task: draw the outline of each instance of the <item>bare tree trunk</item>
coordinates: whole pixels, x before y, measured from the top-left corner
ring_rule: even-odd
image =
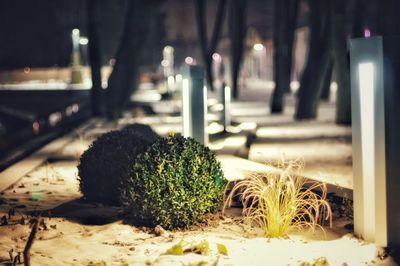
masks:
[[[297,119],[312,119],[317,117],[317,109],[319,102],[322,89],[323,80],[328,67],[330,56],[330,21],[329,6],[326,1],[314,0],[309,0],[310,10],[310,40],[308,60],[303,74],[301,78],[301,84],[299,89],[295,117]]]
[[[97,0],[87,0],[87,6],[86,4],[88,23],[88,36],[89,42],[88,46],[89,56],[91,71],[92,87],[91,92],[91,98],[92,114],[95,116],[99,116],[104,115],[104,109],[102,95],[102,89],[101,66],[101,53],[99,45],[99,35],[97,23],[100,18],[97,11],[98,11]]]
[[[274,74],[275,88],[272,95],[271,102],[271,113],[281,113],[283,110],[283,94],[290,91],[290,87],[292,63],[292,56],[294,37],[296,25],[299,1],[297,0],[275,0],[274,4]]]
[[[370,0],[355,0],[354,3],[353,10],[354,8],[353,18],[352,33],[352,37],[355,38],[363,37],[364,33],[364,14],[369,1]]]
[[[219,42],[222,30],[225,13],[226,0],[219,0],[211,39],[209,46],[208,44],[207,37],[206,16],[206,0],[195,0],[196,8],[196,13],[197,27],[201,51],[206,73],[207,80],[210,90],[214,90],[213,82],[212,63],[212,56],[215,52]]]
[[[212,53],[214,53],[215,52],[219,42],[221,35],[223,27],[224,17],[225,19],[226,7],[226,0],[219,0],[216,14],[216,18],[214,23],[213,32],[210,43],[209,53],[212,57]]]
[[[332,81],[333,71],[333,61],[331,58],[323,81],[321,96],[321,100],[328,101],[330,96],[330,86]]]
[[[236,100],[239,95],[238,86],[238,82],[239,74],[243,56],[246,31],[246,8],[247,0],[229,0],[229,33],[231,44],[231,68],[232,88],[233,96]]]
[[[110,119],[116,119],[121,113],[124,107],[129,100],[132,91],[136,89],[137,84],[138,66],[140,50],[143,46],[144,40],[148,33],[148,20],[151,15],[151,1],[129,0],[131,1],[127,1],[127,8],[126,19],[122,36],[119,47],[117,51],[116,62],[114,66],[113,71],[109,77],[107,93],[107,114]]]
[[[211,89],[213,88],[212,85],[212,80],[211,63],[208,57],[207,31],[206,22],[206,0],[195,0],[195,10],[196,18],[197,24],[196,22],[198,34],[199,39],[200,49],[205,68],[207,81]]]
[[[31,232],[29,236],[23,252],[24,262],[24,266],[29,266],[31,265],[30,258],[30,250],[36,238],[36,236],[38,229],[39,222],[39,218],[34,218],[32,221],[32,227]]]
[[[333,36],[332,41],[332,55],[334,59],[334,66],[338,88],[336,100],[336,123],[350,125],[351,123],[351,101],[350,88],[349,61],[347,45],[346,22],[345,13],[346,15],[346,0],[334,0],[331,7],[332,17],[332,32]]]

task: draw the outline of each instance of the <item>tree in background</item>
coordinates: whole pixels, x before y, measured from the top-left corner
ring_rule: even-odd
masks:
[[[241,65],[243,57],[245,37],[246,35],[246,14],[247,0],[229,0],[228,5],[228,19],[229,35],[231,46],[230,45],[231,61],[231,73],[233,98],[237,99],[239,95],[238,88],[238,79]]]
[[[332,48],[332,55],[335,65],[334,70],[338,87],[336,105],[336,123],[350,125],[351,123],[351,100],[349,59],[347,43],[349,34],[355,38],[363,37],[366,23],[366,15],[370,8],[372,3],[377,6],[372,7],[373,13],[376,18],[376,30],[373,30],[372,34],[377,35],[400,35],[400,25],[398,17],[398,11],[400,7],[400,2],[397,0],[372,1],[368,0],[355,0],[352,13],[353,17],[352,26],[350,34],[346,31],[346,9],[348,5],[348,1],[344,0],[336,0],[331,3],[331,9],[333,13],[332,30],[333,37]]]
[[[104,109],[102,95],[102,88],[101,65],[101,55],[99,35],[98,22],[101,19],[99,15],[98,4],[98,0],[87,0],[86,4],[87,16],[87,33],[89,41],[88,46],[92,82],[91,97],[92,114],[95,116],[100,116],[104,114]]]
[[[143,49],[141,54],[143,55],[141,58],[140,65],[146,69],[146,71],[149,71],[153,73],[156,73],[161,62],[163,58],[163,49],[166,44],[166,39],[167,33],[165,25],[166,25],[167,13],[167,5],[166,1],[160,1],[153,5],[153,9],[151,15],[150,28],[147,39],[145,45],[146,49]]]
[[[132,0],[127,2],[127,9],[125,22],[123,32],[116,55],[116,61],[112,72],[108,80],[107,99],[107,115],[111,120],[119,117],[124,107],[129,101],[132,91],[136,89],[137,85],[138,72],[139,68],[139,58],[144,42],[149,31],[149,27],[151,18],[151,14],[154,9],[153,5],[159,1],[148,1]]]
[[[319,1],[321,0],[308,0],[310,10],[309,21],[310,30],[308,59],[301,79],[296,108],[295,117],[297,119],[309,119],[316,118],[318,106],[322,90],[323,81],[329,66],[330,56],[330,52],[331,34],[330,29],[331,25],[330,2],[335,0]]]
[[[365,14],[369,5],[370,0],[354,0],[353,10],[354,8],[353,14],[352,29],[352,34],[351,34],[353,38],[359,38],[364,36],[365,18]]]
[[[323,82],[321,96],[321,100],[324,101],[329,101],[330,95],[330,88],[333,77],[333,61],[331,58],[328,64],[328,68],[325,76]]]
[[[314,0],[308,0],[311,11],[310,16],[310,28],[311,32],[310,41],[310,51],[306,68],[302,77],[295,117],[299,119],[315,118],[316,116],[319,99],[328,99],[329,95],[329,89],[333,72],[338,86],[336,101],[336,123],[340,124],[351,125],[351,100],[349,66],[348,36],[358,37],[362,37],[364,33],[366,14],[370,5],[370,1],[357,0],[353,1],[353,8],[352,12],[353,18],[350,31],[347,30],[348,23],[346,15],[346,11],[351,3],[345,0],[329,0],[324,4],[318,3]],[[388,0],[382,2],[376,10],[383,10],[390,15],[390,11],[398,5],[397,1]],[[393,27],[386,32],[394,33],[396,31],[392,23],[380,23],[378,18],[378,26]],[[320,42],[316,41],[318,29],[320,30]],[[312,52],[318,48],[320,52]],[[380,12],[374,11],[375,16]],[[392,11],[392,18],[396,17]],[[322,25],[324,28],[322,32]]]
[[[370,0],[355,0],[351,2],[352,13],[351,30],[351,38],[357,38],[364,37],[365,21],[365,15],[367,11],[370,4]],[[346,8],[348,8],[347,2],[340,1],[332,7],[333,17],[333,22],[337,24],[332,26],[337,30],[333,30],[334,38],[341,38],[343,45],[343,37],[347,37],[346,30],[346,20],[344,16],[345,14]],[[330,92],[330,85],[333,78],[333,71],[337,75],[333,67],[333,57],[329,64],[328,70],[325,77],[321,96],[321,100],[329,100]],[[344,42],[348,42],[345,39]],[[335,44],[339,44],[336,41]],[[348,51],[348,48],[345,50]]]
[[[330,7],[332,20],[331,32],[332,36],[331,49],[331,57],[333,61],[336,80],[338,87],[336,101],[336,123],[339,124],[351,125],[351,102],[350,79],[350,69],[347,42],[346,19],[346,0],[333,0]]]
[[[283,97],[284,93],[290,91],[290,82],[292,66],[292,55],[296,24],[299,5],[300,0],[274,0],[274,25],[273,32],[274,54],[274,75],[275,87],[271,99],[271,113],[281,113],[283,110]]]
[[[213,84],[212,61],[212,56],[216,51],[221,35],[225,14],[226,4],[226,0],[219,0],[215,17],[214,25],[210,42],[208,45],[206,18],[207,20],[206,4],[206,0],[195,0],[195,4],[197,27],[198,33],[201,52],[205,68],[207,81],[209,87],[213,92],[214,88]]]

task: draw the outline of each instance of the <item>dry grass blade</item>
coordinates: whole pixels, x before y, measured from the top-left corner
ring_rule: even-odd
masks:
[[[33,218],[31,222],[32,224],[32,228],[31,232],[29,236],[23,252],[24,261],[24,265],[26,266],[30,266],[31,265],[30,260],[30,250],[36,237],[36,234],[38,230],[39,220],[38,218]]]
[[[254,174],[236,183],[226,200],[224,209],[230,206],[235,195],[239,195],[243,205],[243,214],[246,221],[259,225],[264,230],[266,237],[281,237],[287,235],[290,230],[295,228],[299,229],[320,227],[320,223],[327,219],[331,225],[332,214],[330,206],[326,199],[326,188],[325,184],[307,180],[299,176],[299,172],[303,169],[304,165],[301,161],[291,161],[280,164],[283,167],[281,172],[273,172],[262,174]],[[321,194],[315,193],[317,189]]]

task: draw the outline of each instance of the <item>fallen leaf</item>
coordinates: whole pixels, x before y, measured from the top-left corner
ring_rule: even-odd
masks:
[[[198,243],[196,243],[192,244],[189,248],[185,249],[184,252],[191,252],[203,255],[205,255],[209,254],[210,250],[209,243],[205,240],[203,240]]]
[[[220,254],[224,255],[228,255],[228,252],[226,246],[223,244],[217,243],[216,246],[217,244],[217,249]]]
[[[181,240],[179,243],[174,245],[165,252],[166,255],[181,255],[185,254],[183,252],[183,243]]]
[[[324,257],[320,257],[318,258],[314,261],[313,266],[329,266],[329,265],[326,258]]]

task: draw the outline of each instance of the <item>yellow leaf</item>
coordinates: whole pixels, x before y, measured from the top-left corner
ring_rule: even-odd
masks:
[[[203,240],[198,243],[195,243],[190,246],[190,247],[185,249],[184,252],[190,252],[199,254],[204,255],[208,255],[210,251],[209,244],[206,240]]]
[[[313,266],[329,266],[329,263],[328,263],[326,258],[324,257],[320,257],[318,258],[314,261]]]
[[[185,254],[183,252],[183,244],[181,240],[179,243],[174,245],[165,252],[165,254],[170,255],[181,255]]]
[[[228,252],[226,246],[223,244],[217,243],[217,248],[219,253],[223,255],[228,255]]]

